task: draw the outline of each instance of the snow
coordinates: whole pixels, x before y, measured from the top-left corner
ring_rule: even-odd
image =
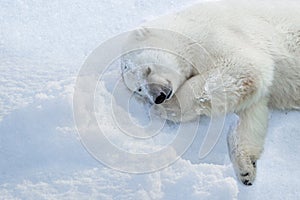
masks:
[[[0,8],[0,158],[0,199],[168,199],[300,199],[299,185],[300,169],[300,147],[300,128],[299,124],[300,112],[294,111],[284,112],[274,111],[270,112],[270,124],[264,152],[258,163],[257,180],[253,186],[245,187],[237,182],[227,154],[226,134],[237,118],[233,115],[226,117],[226,125],[219,141],[211,153],[205,159],[199,160],[198,153],[210,121],[208,118],[201,119],[198,133],[191,147],[173,164],[153,173],[137,174],[123,173],[109,168],[94,159],[82,145],[74,123],[72,106],[74,86],[78,71],[89,54],[102,42],[117,34],[135,27],[145,20],[183,7],[196,2],[195,0],[182,1],[178,0],[159,1],[153,0],[131,0],[125,1],[97,0],[55,0],[51,1],[27,0],[2,0]],[[176,124],[166,124],[161,134],[157,135],[149,142],[135,140],[128,136],[122,136],[111,123],[110,115],[103,121],[103,112],[110,112],[109,108],[99,104],[97,108],[100,123],[106,123],[105,130],[110,141],[124,150],[134,152],[152,152],[169,144],[175,137]],[[103,83],[104,87],[98,87],[99,94],[98,103],[109,101],[108,97],[101,94],[109,94],[119,76],[118,71],[111,70]],[[148,123],[148,119],[143,112],[144,108],[134,101],[130,108],[135,120],[142,125]]]

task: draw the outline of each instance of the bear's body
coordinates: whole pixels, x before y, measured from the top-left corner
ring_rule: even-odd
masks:
[[[176,121],[188,121],[199,115],[219,115],[234,112],[240,117],[240,121],[234,133],[230,135],[228,140],[230,155],[238,177],[245,185],[251,185],[255,178],[256,172],[256,163],[263,149],[264,139],[267,131],[268,113],[268,107],[283,109],[300,109],[300,5],[294,3],[286,4],[275,3],[241,4],[216,2],[196,5],[177,13],[164,16],[143,25],[144,33],[137,33],[138,37],[144,37],[145,41],[151,34],[151,28],[167,29],[184,35],[190,38],[206,50],[207,55],[197,51],[190,46],[180,46],[180,40],[178,44],[183,56],[188,58],[193,64],[184,64],[169,56],[171,67],[176,73],[167,73],[155,64],[144,68],[126,70],[123,75],[126,85],[132,90],[142,84],[141,80],[148,82],[156,82],[164,86],[160,96],[156,95],[154,101],[160,102],[156,107],[163,117]],[[132,60],[153,60],[153,63],[164,65],[166,61],[154,53],[141,53]],[[145,92],[140,95],[153,97],[153,87],[144,87]],[[172,89],[172,94],[166,97],[168,87]],[[136,70],[142,72],[137,78]]]

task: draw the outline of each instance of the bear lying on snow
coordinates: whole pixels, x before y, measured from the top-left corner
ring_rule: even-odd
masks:
[[[190,38],[202,47],[206,51],[198,51],[193,48],[194,44],[183,43],[179,40],[173,44],[181,53],[183,57],[187,57],[190,63],[184,62],[174,55],[163,53],[158,50],[141,50],[137,53],[125,56],[122,65],[122,76],[127,87],[138,95],[148,99],[165,118],[175,121],[187,121],[201,115],[215,116],[232,112],[236,113],[239,117],[239,123],[233,133],[229,134],[228,140],[229,152],[237,177],[246,185],[252,185],[256,175],[256,162],[261,155],[267,130],[268,116],[268,107],[282,109],[300,109],[300,5],[285,2],[285,5],[278,3],[258,3],[244,4],[216,2],[195,5],[177,13],[161,17],[145,24],[128,39],[128,43],[138,43],[142,41],[153,40],[160,35],[152,33],[152,28],[156,28],[170,30]],[[168,38],[164,38],[160,41],[168,42]]]

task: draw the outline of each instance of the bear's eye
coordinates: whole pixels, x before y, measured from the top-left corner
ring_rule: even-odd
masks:
[[[123,70],[127,70],[129,68],[127,64],[124,64],[123,66]]]
[[[142,90],[142,88],[138,88],[138,92],[141,92]]]

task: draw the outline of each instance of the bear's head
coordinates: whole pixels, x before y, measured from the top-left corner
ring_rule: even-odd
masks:
[[[138,96],[146,98],[151,102],[149,103],[161,104],[168,100],[172,98],[177,91],[188,78],[191,78],[192,72],[188,73],[179,67],[179,63],[178,63],[175,55],[169,55],[164,52],[155,50],[140,50],[143,52],[134,53],[125,57],[128,59],[123,59],[122,64],[122,75],[125,85],[133,92]]]
[[[132,51],[122,57],[121,67],[123,80],[128,88],[138,96],[148,99],[151,104],[161,104],[172,98],[177,91],[184,83],[188,79],[196,73],[192,66],[185,61],[176,53],[165,50],[163,48],[159,49],[149,48],[142,48]],[[134,45],[138,46],[139,43],[154,45],[152,44],[158,44],[163,46],[167,46],[167,43],[170,43],[169,39],[164,33],[158,32],[153,33],[150,29],[143,28],[134,32],[129,36],[128,45]]]

